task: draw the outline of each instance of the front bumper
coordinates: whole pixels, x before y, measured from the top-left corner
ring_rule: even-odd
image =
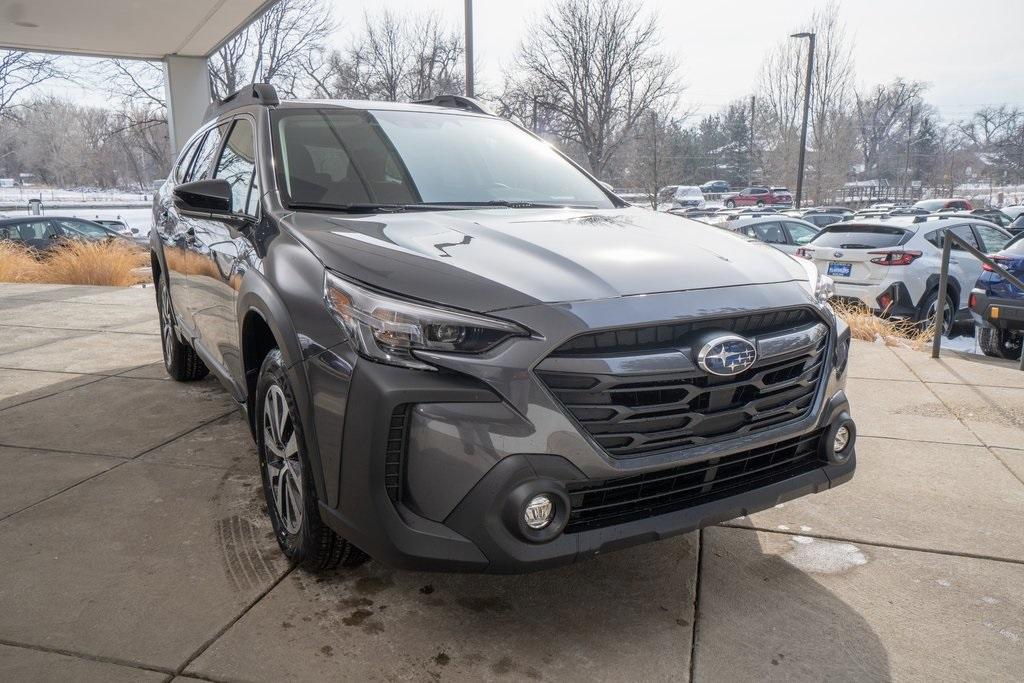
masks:
[[[336,482],[336,494],[323,497],[321,515],[330,526],[381,562],[408,569],[510,573],[528,571],[574,562],[581,558],[685,532],[762,509],[805,494],[823,491],[852,477],[855,455],[840,465],[825,463],[790,477],[653,516],[563,534],[543,544],[523,540],[507,522],[506,500],[521,485],[543,481],[558,489],[577,483],[631,477],[737,454],[821,431],[850,409],[844,392],[845,358],[828,366],[819,401],[810,415],[798,422],[713,444],[622,460],[611,458],[585,436],[529,369],[573,330],[560,337],[524,340],[489,358],[432,359],[443,367],[438,373],[407,370],[361,361],[351,363],[345,396],[329,397],[336,380],[329,373],[345,363],[325,361],[331,350],[306,363],[318,405],[345,405],[332,415],[343,416],[344,428],[338,439],[324,437],[332,420],[317,421],[319,444],[338,444],[336,454],[320,453],[325,475]],[[551,305],[515,313],[515,320],[534,330],[558,327],[544,317],[568,313],[584,329],[595,326],[588,318],[607,315],[609,304],[621,307],[612,318],[619,323],[654,319],[646,305],[665,305],[652,298],[614,304],[589,302],[567,306],[560,313]],[[777,305],[807,304],[806,299],[786,301],[779,288],[763,286],[757,289],[767,300],[748,303],[754,309],[765,308],[774,295]],[[706,303],[717,295],[702,292],[667,295],[677,310],[695,310],[686,299],[693,296]],[[736,292],[722,293],[735,306]],[[399,462],[393,456],[396,446],[404,454]]]
[[[392,368],[377,366],[355,375],[353,390],[359,397],[347,418],[340,504],[337,508],[321,505],[323,520],[377,560],[394,567],[414,570],[501,573],[523,573],[568,564],[587,557],[677,535],[768,508],[811,493],[819,493],[849,480],[854,474],[856,454],[841,464],[822,463],[819,467],[779,481],[683,509],[589,530],[561,534],[547,543],[533,543],[521,538],[507,521],[506,502],[517,488],[529,484],[547,491],[588,479],[571,463],[559,455],[519,453],[505,456],[488,468],[449,514],[439,521],[427,518],[431,511],[420,509],[420,502],[406,494],[394,501],[385,488],[389,419],[394,410],[429,387],[397,387]],[[429,484],[439,490],[458,486],[457,480],[478,476],[479,466],[452,467],[443,452],[408,452],[408,460],[431,459],[435,468]],[[845,394],[841,391],[831,397],[817,424],[828,425],[850,411]],[[471,387],[462,387],[467,402],[486,398]],[[480,425],[494,435],[501,427]],[[734,449],[724,447],[718,452],[725,457]]]

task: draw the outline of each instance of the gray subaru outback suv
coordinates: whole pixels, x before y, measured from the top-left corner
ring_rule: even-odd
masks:
[[[211,106],[207,123],[188,141],[155,199],[152,257],[166,369],[175,380],[197,380],[212,371],[245,411],[256,443],[270,520],[284,554],[311,569],[356,564],[369,556],[393,566],[433,570],[515,572],[544,568],[688,531],[840,484],[853,475],[855,430],[844,389],[850,333],[826,303],[829,282],[803,264],[771,248],[701,224],[627,205],[550,145],[466,98],[444,97],[417,104],[280,100],[270,86],[255,85]]]

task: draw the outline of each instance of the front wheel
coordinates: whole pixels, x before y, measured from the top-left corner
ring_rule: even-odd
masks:
[[[1005,330],[979,326],[977,330],[977,336],[979,347],[985,355],[992,357],[1015,360],[1020,358],[1024,344],[1024,333],[1015,333]]]
[[[274,533],[281,550],[290,560],[311,570],[325,570],[340,566],[356,566],[368,558],[363,552],[324,524],[319,515],[318,501],[294,396],[287,377],[282,355],[277,348],[268,353],[261,367],[257,385],[255,410],[257,447],[265,497]]]
[[[762,201],[758,201],[755,205],[759,208],[763,208],[765,205],[766,204]]]

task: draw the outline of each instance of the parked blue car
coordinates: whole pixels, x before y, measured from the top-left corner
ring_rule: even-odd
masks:
[[[977,337],[981,350],[989,356],[1013,359],[1020,357],[1024,340],[1024,291],[993,270],[988,264],[983,264],[983,272],[970,296],[969,305],[977,326]],[[1024,233],[1018,235],[993,257],[1002,268],[1020,280],[1024,280]]]

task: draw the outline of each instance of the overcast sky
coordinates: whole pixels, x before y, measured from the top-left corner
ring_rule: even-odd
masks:
[[[858,84],[876,84],[899,76],[931,84],[926,97],[947,118],[964,118],[981,106],[994,103],[1024,104],[1024,0],[845,0],[840,7],[852,40]],[[682,105],[702,111],[717,111],[724,103],[753,91],[764,54],[809,19],[813,11],[824,4],[823,0],[727,0],[641,0],[644,9],[658,13],[663,27],[664,47],[678,57],[681,78],[687,86]],[[510,62],[530,20],[542,14],[553,0],[474,0],[478,78],[494,89],[500,85],[502,68]],[[464,0],[327,0],[334,5],[334,17],[340,26],[334,44],[342,48],[359,24],[364,11],[386,6],[405,13],[433,7],[461,28]]]

